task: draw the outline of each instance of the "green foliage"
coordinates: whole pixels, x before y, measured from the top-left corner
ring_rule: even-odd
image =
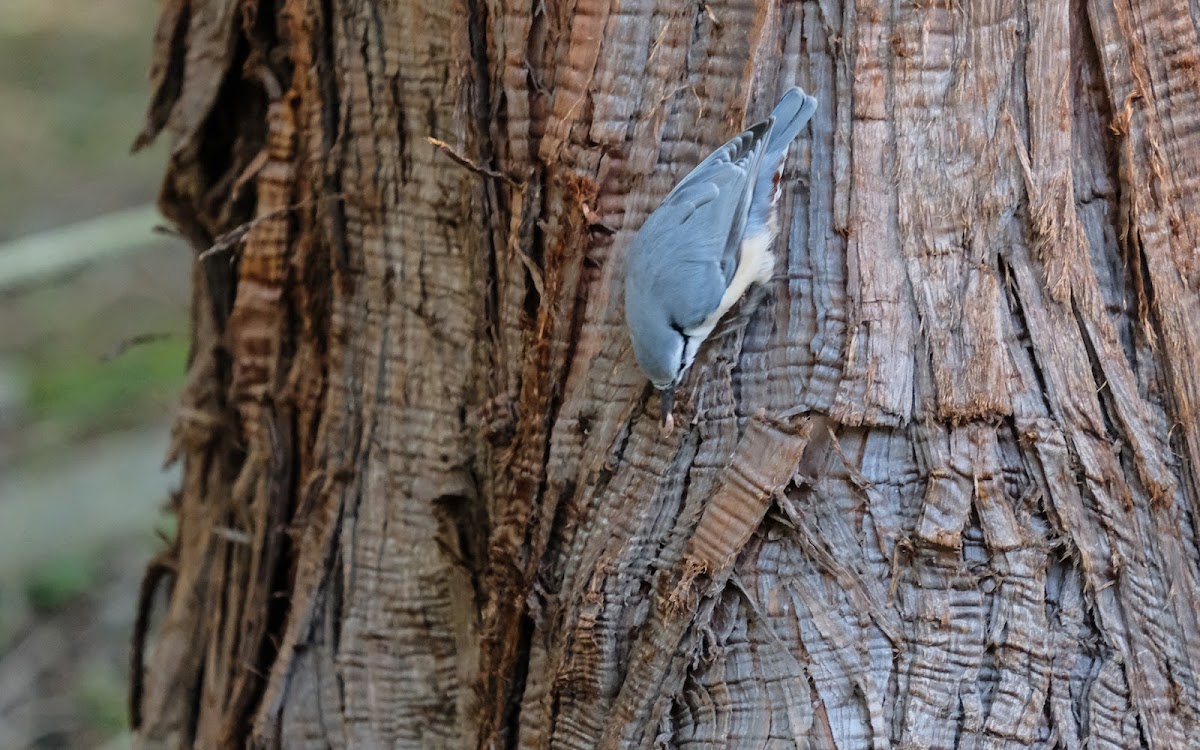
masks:
[[[25,582],[25,594],[31,605],[37,610],[46,611],[56,609],[89,590],[95,582],[97,575],[95,558],[77,553],[69,553],[54,559],[38,567],[31,572]]]

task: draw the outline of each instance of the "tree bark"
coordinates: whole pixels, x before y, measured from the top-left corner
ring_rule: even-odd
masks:
[[[1158,0],[1039,0],[951,3],[611,0],[165,0],[144,143],[165,129],[174,143],[160,206],[196,250],[193,348],[171,453],[184,464],[175,544],[149,567],[135,641],[133,719],[141,747],[431,748],[854,747],[1185,748],[1200,734],[1200,555],[1197,534],[1200,378],[1200,55],[1198,6]],[[629,238],[678,178],[797,82],[822,104],[787,163],[777,281],[743,327],[705,346],[680,391],[674,435],[658,434],[656,402],[633,363],[619,303]],[[165,610],[151,617],[157,589],[170,589]]]

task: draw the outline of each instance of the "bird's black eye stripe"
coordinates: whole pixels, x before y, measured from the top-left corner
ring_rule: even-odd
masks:
[[[670,323],[670,327],[680,335],[683,340],[683,347],[681,351],[681,355],[676,375],[676,381],[680,377],[685,366],[687,348],[690,340],[689,336],[682,327],[673,320]]]

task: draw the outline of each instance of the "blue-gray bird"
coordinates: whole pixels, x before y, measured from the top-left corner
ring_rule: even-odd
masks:
[[[631,243],[625,290],[625,313],[637,362],[661,395],[661,422],[664,433],[670,433],[673,423],[671,415],[675,388],[719,320],[753,284],[765,284],[773,275],[775,263],[772,245],[778,230],[777,214],[781,172],[790,144],[808,122],[817,108],[817,100],[796,86],[785,93],[768,119],[753,125],[716,150],[687,175],[646,219]]]

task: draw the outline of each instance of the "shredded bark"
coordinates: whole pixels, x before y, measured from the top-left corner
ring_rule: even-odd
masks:
[[[170,454],[183,462],[177,541],[146,573],[135,640],[131,714],[141,747],[792,747],[1186,747],[1200,731],[1200,476],[1200,260],[1200,131],[1198,11],[1157,0],[1112,5],[1100,0],[884,5],[867,3],[444,0],[171,0],[162,7],[142,146],[161,132],[172,139],[161,209],[195,250],[192,350]],[[674,433],[661,436],[623,327],[624,256],[632,235],[679,177],[797,82],[822,102],[784,169],[778,278],[726,334],[706,344],[679,391]],[[173,580],[166,612],[151,625],[152,593],[167,570]]]

